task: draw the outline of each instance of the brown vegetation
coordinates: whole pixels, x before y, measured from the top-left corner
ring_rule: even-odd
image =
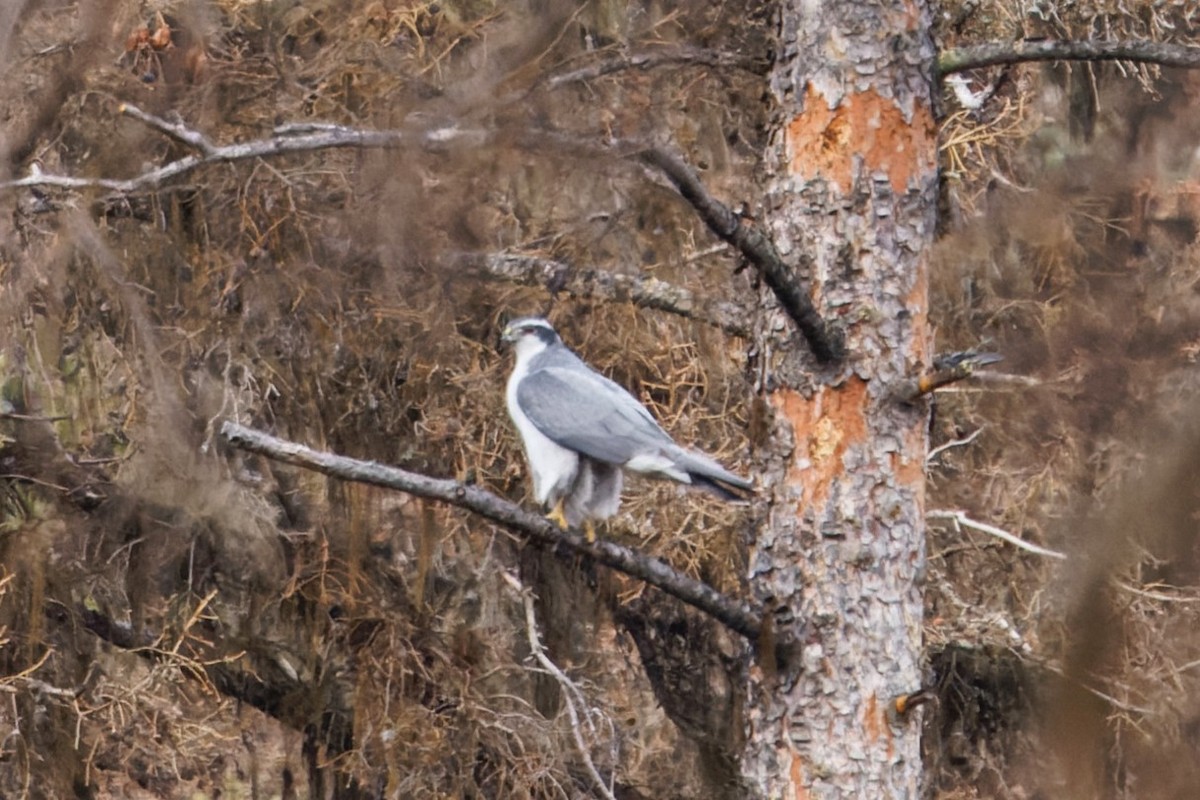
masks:
[[[4,189],[0,243],[0,795],[42,797],[340,796],[559,797],[597,793],[587,759],[621,797],[733,796],[745,643],[637,582],[549,552],[453,508],[296,470],[227,449],[215,434],[221,419],[233,418],[319,448],[473,483],[520,501],[527,481],[500,394],[508,365],[494,346],[504,316],[546,312],[572,346],[648,403],[668,430],[734,464],[750,464],[772,410],[756,398],[744,340],[725,326],[578,291],[589,269],[664,281],[754,314],[762,287],[670,187],[633,161],[572,147],[569,139],[671,139],[717,196],[756,211],[756,167],[766,115],[758,73],[770,52],[769,19],[718,3],[596,5],[366,0],[296,3],[107,0],[95,3],[26,3],[3,50],[3,149],[10,178],[42,173],[125,179],[190,153],[185,144],[119,111],[126,102],[225,144],[270,137],[276,126],[332,123],[420,136],[451,124],[489,134],[436,146],[325,150],[207,166],[179,181],[131,192]],[[1191,796],[1200,716],[1195,529],[1196,241],[1193,77],[1078,65],[992,67],[992,97],[979,111],[960,108],[948,91],[941,127],[945,211],[930,314],[943,350],[979,346],[1005,354],[1004,371],[1035,381],[962,383],[937,394],[931,431],[941,450],[928,464],[928,508],[957,510],[1069,557],[1064,564],[938,521],[930,525],[926,636],[930,681],[941,702],[926,712],[929,781],[939,796]],[[733,595],[743,595],[747,547],[762,509],[732,509],[667,486],[639,484],[605,534]],[[498,281],[461,260],[496,252],[551,259],[576,271],[545,286]],[[945,39],[1005,37],[1040,22],[1003,9],[946,22]],[[803,446],[832,459],[856,408],[845,408],[830,431],[825,408]],[[1065,34],[1142,24],[1100,6],[1089,20],[1054,18]],[[1143,22],[1152,37],[1184,24],[1154,9]],[[537,665],[538,643],[577,689]],[[624,54],[671,52],[646,68]],[[536,595],[537,625],[528,624],[525,589]]]

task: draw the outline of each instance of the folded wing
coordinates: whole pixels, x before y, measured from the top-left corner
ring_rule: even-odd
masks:
[[[619,465],[633,471],[699,486],[726,500],[744,499],[740,492],[753,492],[752,483],[732,473],[707,456],[681,447],[660,427],[645,407],[623,388],[581,364],[577,366],[549,366],[534,370],[519,383],[517,398],[522,410],[536,428],[557,444],[600,462]]]
[[[637,457],[676,446],[641,404],[622,388],[590,370],[559,367],[547,367],[532,371],[518,385],[517,399],[521,409],[537,429],[557,444],[603,462],[622,465]]]

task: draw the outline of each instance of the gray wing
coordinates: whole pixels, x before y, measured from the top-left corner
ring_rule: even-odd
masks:
[[[676,447],[671,439],[641,404],[621,387],[587,368],[543,367],[530,373],[518,385],[517,400],[521,409],[539,431],[561,446],[606,463],[623,464],[635,456],[655,449]]]

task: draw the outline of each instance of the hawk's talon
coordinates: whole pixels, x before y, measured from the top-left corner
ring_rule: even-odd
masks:
[[[594,543],[596,540],[595,523],[590,519],[586,519],[583,524],[586,540],[590,543]]]
[[[564,501],[560,500],[555,506],[552,511],[546,515],[547,519],[553,522],[559,527],[564,530],[568,530],[569,526],[565,516]]]

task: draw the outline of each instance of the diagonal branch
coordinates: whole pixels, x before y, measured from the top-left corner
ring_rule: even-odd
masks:
[[[638,150],[636,154],[642,161],[662,172],[692,206],[713,233],[739,250],[756,268],[764,281],[800,330],[818,360],[826,364],[840,360],[844,355],[844,345],[840,335],[820,317],[813,304],[805,284],[784,261],[770,238],[761,227],[748,223],[709,193],[695,172],[676,154],[663,147],[652,145]],[[807,270],[810,266],[809,258],[801,256],[802,266]]]
[[[188,127],[180,122],[172,122],[144,111],[136,106],[126,103],[121,103],[118,108],[119,113],[131,117],[156,130],[188,146],[200,151],[204,156],[211,156],[218,148],[202,133]]]
[[[1068,557],[1065,553],[1036,545],[1002,529],[970,518],[961,510],[938,510],[929,510],[926,514],[927,519],[947,520],[953,523],[956,529],[961,526],[993,536],[1011,544],[1020,549],[1042,556],[1065,561]]]
[[[544,287],[552,293],[563,291],[571,296],[621,302],[626,301],[640,307],[662,311],[713,325],[735,336],[746,338],[750,336],[746,310],[734,303],[702,297],[683,287],[650,277],[624,274],[592,269],[576,269],[564,262],[533,256],[499,253],[495,254],[463,254],[455,260],[489,278]]]
[[[1076,41],[1043,40],[1035,41],[994,42],[944,50],[938,55],[937,66],[939,76],[989,66],[1038,61],[1062,61],[1066,60],[1139,62],[1171,67],[1194,68],[1200,67],[1200,47],[1168,43],[1140,41]]]
[[[762,612],[747,603],[731,599],[704,583],[678,572],[662,561],[635,552],[616,543],[602,540],[590,543],[580,533],[562,530],[543,516],[530,512],[477,486],[464,484],[450,479],[440,479],[388,466],[317,451],[226,420],[220,434],[233,446],[277,460],[339,478],[403,491],[418,496],[438,500],[466,509],[522,535],[538,546],[552,548],[563,546],[593,558],[598,562],[651,585],[706,613],[753,642],[758,641],[762,628]]]

